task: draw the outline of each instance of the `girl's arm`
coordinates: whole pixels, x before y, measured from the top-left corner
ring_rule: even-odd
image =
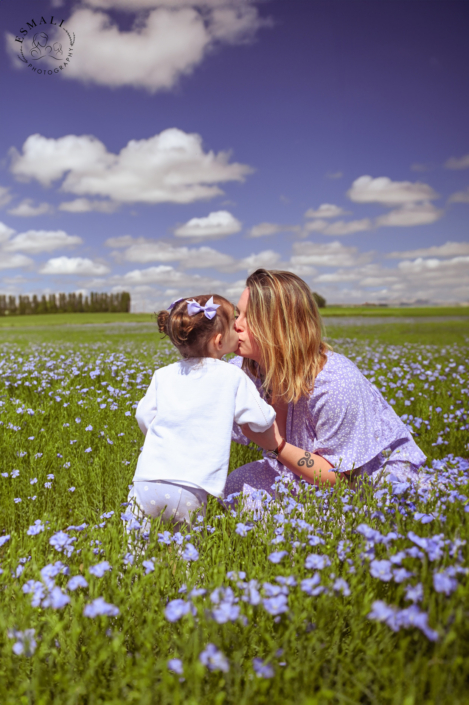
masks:
[[[278,456],[278,461],[302,479],[312,484],[318,484],[322,483],[330,485],[334,485],[339,481],[347,481],[348,477],[341,477],[349,473],[338,473],[331,471],[332,465],[324,458],[319,455],[305,451],[287,442]],[[276,450],[282,441],[282,437],[278,430],[277,423],[276,422],[266,431],[262,433],[256,433],[251,430],[247,424],[241,427],[245,436],[265,450]]]

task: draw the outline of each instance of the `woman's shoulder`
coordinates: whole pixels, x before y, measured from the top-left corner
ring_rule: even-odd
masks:
[[[335,351],[329,350],[326,354],[327,359],[322,369],[316,377],[316,381],[320,383],[324,383],[328,382],[332,379],[336,379],[341,376],[351,376],[362,375],[355,363],[344,355]]]

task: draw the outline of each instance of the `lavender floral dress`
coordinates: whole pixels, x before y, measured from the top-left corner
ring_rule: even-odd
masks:
[[[330,351],[327,355],[327,362],[316,378],[312,395],[302,398],[295,404],[289,403],[286,424],[286,441],[310,453],[319,454],[330,462],[337,472],[357,470],[359,475],[368,475],[376,485],[383,479],[400,482],[417,481],[420,467],[424,464],[426,457],[414,441],[409,431],[376,387],[363,375],[355,364],[343,355]],[[263,489],[273,495],[272,485],[280,475],[298,485],[301,479],[277,461],[265,457],[234,470],[228,477],[225,489],[225,497],[234,492],[241,492],[245,484],[255,489]],[[235,423],[231,440],[247,445],[249,442]],[[241,368],[242,358],[236,357],[230,362]],[[262,395],[260,380],[253,379],[256,385]]]

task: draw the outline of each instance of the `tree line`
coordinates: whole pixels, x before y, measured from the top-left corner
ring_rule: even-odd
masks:
[[[0,316],[13,315],[20,315],[85,312],[91,313],[104,312],[130,312],[131,304],[131,297],[129,292],[107,293],[91,292],[89,296],[84,296],[80,293],[63,293],[38,296],[18,296],[18,302],[15,296],[0,295]]]

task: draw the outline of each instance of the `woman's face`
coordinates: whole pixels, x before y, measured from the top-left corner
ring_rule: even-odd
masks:
[[[238,315],[235,327],[239,337],[239,343],[236,353],[241,356],[251,359],[259,363],[261,362],[260,350],[255,340],[250,333],[247,325],[246,314],[249,298],[249,288],[246,288],[243,292],[238,302]]]

